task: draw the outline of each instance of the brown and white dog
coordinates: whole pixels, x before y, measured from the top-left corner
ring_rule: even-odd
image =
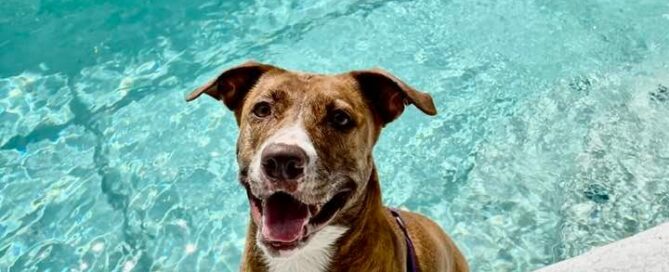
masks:
[[[191,102],[203,93],[221,101],[234,112],[239,129],[237,148],[237,159],[240,170],[239,180],[246,189],[251,211],[246,244],[241,271],[406,271],[408,243],[396,220],[382,204],[381,190],[372,155],[373,148],[383,127],[403,113],[405,105],[413,104],[426,114],[435,115],[436,111],[431,96],[414,89],[387,72],[379,69],[363,70],[334,75],[326,75],[295,72],[256,62],[248,62],[223,72],[217,78],[192,92],[186,99]],[[418,271],[468,271],[468,265],[456,246],[435,222],[419,214],[403,211],[401,215],[414,247]]]

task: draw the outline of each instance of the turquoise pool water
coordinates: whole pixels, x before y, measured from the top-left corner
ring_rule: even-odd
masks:
[[[237,271],[249,212],[243,189],[237,185],[234,146],[237,131],[231,115],[220,105],[206,98],[186,105],[183,95],[224,68],[251,58],[294,69],[322,72],[335,72],[381,65],[418,88],[434,95],[440,114],[432,119],[412,109],[386,129],[375,151],[386,203],[419,211],[438,221],[450,234],[468,258],[474,271],[527,271],[582,253],[595,246],[626,237],[669,219],[669,2],[662,0],[621,1],[477,0],[421,1],[340,0],[300,1],[82,1],[4,0],[0,7],[0,271]]]

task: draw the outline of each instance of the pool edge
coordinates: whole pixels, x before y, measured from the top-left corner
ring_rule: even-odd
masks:
[[[600,247],[595,248],[581,255],[548,266],[535,271],[540,272],[583,271],[669,271],[669,221],[634,235]]]

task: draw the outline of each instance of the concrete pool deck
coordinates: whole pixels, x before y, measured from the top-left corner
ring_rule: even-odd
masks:
[[[660,272],[669,271],[669,223],[665,223],[630,237],[599,247],[595,248],[584,254],[557,263],[538,270],[536,272],[553,272],[606,271],[637,271]]]

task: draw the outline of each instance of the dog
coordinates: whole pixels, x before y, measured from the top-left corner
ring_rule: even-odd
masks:
[[[424,216],[410,212],[389,209],[383,206],[379,180],[372,155],[372,151],[383,127],[400,116],[406,105],[412,104],[426,114],[434,116],[437,112],[430,95],[416,90],[388,72],[381,69],[360,70],[334,75],[316,74],[290,71],[271,65],[250,61],[225,71],[216,78],[189,94],[185,100],[191,101],[205,94],[221,102],[233,112],[239,129],[236,154],[239,170],[239,181],[246,191],[250,208],[250,217],[241,271],[468,271],[468,264],[454,243],[437,224]]]

